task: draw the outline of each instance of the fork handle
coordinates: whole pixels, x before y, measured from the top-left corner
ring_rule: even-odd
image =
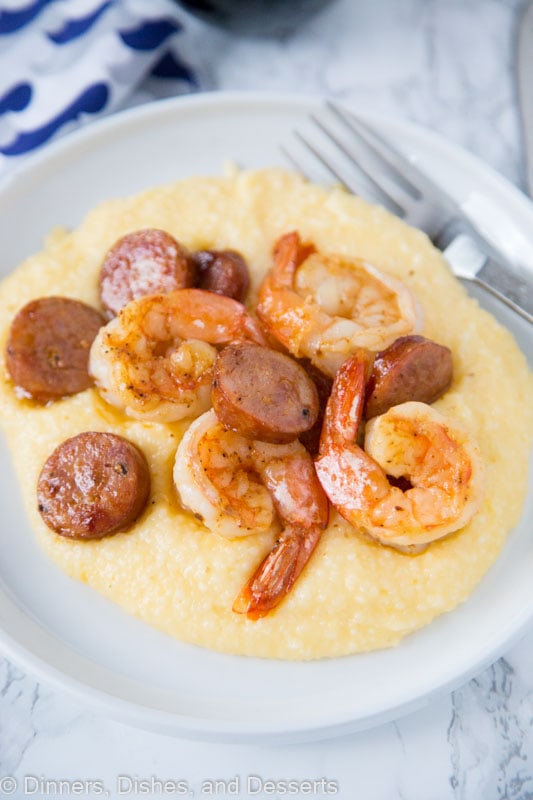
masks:
[[[519,314],[531,324],[533,324],[533,279],[525,275],[522,271],[518,272],[517,268],[511,268],[502,261],[487,255],[485,262],[474,278],[475,282],[491,293]]]
[[[502,254],[496,252],[488,243],[480,237],[471,225],[464,220],[453,220],[443,228],[435,242],[442,250],[457,276],[478,284],[508,306],[531,324],[533,324],[533,276],[526,273],[524,269],[509,263]]]

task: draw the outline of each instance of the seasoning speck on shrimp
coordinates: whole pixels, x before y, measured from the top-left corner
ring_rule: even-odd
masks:
[[[302,245],[298,232],[291,232],[281,237],[275,246],[273,267],[264,279],[260,290],[257,314],[269,333],[277,339],[297,358],[308,357],[316,367],[332,377],[346,358],[359,348],[377,351],[384,349],[397,338],[418,331],[421,326],[421,313],[415,298],[403,283],[360,259],[318,253],[312,245]]]
[[[174,469],[174,481],[183,505],[199,517],[212,532],[232,538],[268,531],[282,530],[273,547],[241,590],[232,609],[253,619],[266,615],[286,597],[311,556],[328,521],[328,502],[317,478],[312,459],[304,447],[297,441],[284,444],[270,444],[248,439],[233,431],[226,430],[218,420],[214,411],[210,410],[193,422],[178,447]]]
[[[168,293],[145,296],[126,304],[116,317],[100,330],[91,348],[89,370],[101,394],[107,402],[123,410],[128,416],[149,421],[170,422],[202,413],[210,407],[212,370],[217,352],[215,346],[242,340],[249,340],[263,344],[264,338],[258,325],[242,304],[231,298],[198,289],[180,289]]]
[[[373,419],[366,425],[364,449],[356,444],[365,396],[365,358],[356,353],[343,364],[336,377],[327,409],[316,467],[320,481],[331,502],[341,515],[356,528],[386,545],[415,552],[430,543],[464,527],[478,510],[482,498],[483,468],[479,448],[472,438],[431,406],[418,402],[408,402],[392,407],[384,414]]]

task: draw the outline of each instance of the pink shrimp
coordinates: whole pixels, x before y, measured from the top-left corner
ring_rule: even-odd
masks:
[[[318,480],[312,459],[304,447],[297,441],[287,444],[268,444],[256,441],[253,446],[255,466],[271,496],[276,510],[284,527],[274,546],[242,589],[233,604],[233,610],[239,613],[246,613],[249,618],[256,619],[266,615],[281,602],[290,591],[309,560],[328,522],[329,512],[328,500]]]
[[[344,360],[360,347],[376,352],[384,349],[400,336],[413,333],[421,327],[421,312],[415,299],[407,287],[396,278],[375,268],[361,259],[318,253],[313,245],[302,245],[298,232],[291,232],[281,237],[275,246],[273,267],[265,278],[260,289],[257,313],[264,326],[293,356],[309,358],[315,366],[332,378]]]
[[[174,468],[174,482],[182,503],[214,533],[233,539],[277,529],[280,522],[283,528],[272,549],[241,590],[233,605],[233,610],[254,619],[264,616],[277,606],[288,594],[310,558],[328,521],[329,503],[316,474],[312,458],[302,444],[296,441],[285,444],[269,444],[247,438],[236,432],[224,429],[211,409],[193,422],[178,447]]]
[[[336,377],[326,412],[316,469],[322,485],[331,502],[341,515],[356,528],[386,545],[414,551],[465,526],[479,508],[482,495],[482,463],[478,446],[468,434],[429,405],[417,402],[407,402],[393,407],[384,414],[373,419],[366,425],[364,449],[356,443],[364,405],[366,360],[362,354],[355,354],[342,365]]]
[[[104,399],[123,410],[130,416],[151,421],[170,422],[201,413],[210,407],[212,370],[218,350],[212,345],[221,345],[245,339],[264,344],[265,340],[259,326],[242,304],[231,298],[200,289],[180,289],[164,294],[148,295],[131,301],[120,310],[118,315],[100,330],[91,348],[89,369]]]

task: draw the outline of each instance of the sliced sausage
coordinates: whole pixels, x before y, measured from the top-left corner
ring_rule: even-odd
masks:
[[[241,302],[245,300],[250,283],[248,266],[241,254],[232,250],[202,250],[190,254],[196,271],[196,285],[200,288],[231,297]]]
[[[313,456],[317,455],[319,451],[319,446],[326,406],[331,393],[333,383],[333,379],[322,372],[308,359],[299,359],[298,362],[304,369],[308,375],[313,381],[316,387],[319,401],[319,410],[316,421],[312,428],[299,436],[300,441]]]
[[[106,255],[100,271],[99,284],[101,302],[110,318],[118,314],[119,310],[131,300],[148,294],[165,293],[176,289],[192,287],[194,282],[194,269],[184,248],[167,232],[157,229],[143,229],[128,234],[117,241]]]
[[[129,527],[142,512],[148,499],[150,488],[150,477],[148,465],[142,452],[132,443],[115,434],[102,432],[84,432],[66,440],[55,449],[46,461],[38,480],[37,491],[38,509],[47,526],[62,536],[81,540],[98,539]]]
[[[18,312],[11,325],[6,350],[6,366],[9,374],[20,394],[42,403],[85,390],[93,384],[88,372],[88,364],[90,347],[98,331],[105,322],[101,315],[94,309],[79,301],[68,298],[51,296],[38,299],[29,303]]]
[[[373,368],[367,387],[365,412],[367,419],[383,414],[391,407],[407,401],[418,401],[431,404],[450,387],[453,375],[452,356],[449,348],[418,335],[412,335],[399,338],[375,357]]]
[[[251,343],[241,343],[228,346],[220,352],[215,362],[212,398],[215,411],[223,425],[249,438],[274,443],[289,442],[314,426],[319,410],[319,402],[316,387],[303,368],[287,355]]]

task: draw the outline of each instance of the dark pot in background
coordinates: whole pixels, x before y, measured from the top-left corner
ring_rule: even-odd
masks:
[[[312,15],[333,1],[331,0],[176,0],[184,9],[208,22],[236,33],[257,36],[283,37],[291,34]]]

